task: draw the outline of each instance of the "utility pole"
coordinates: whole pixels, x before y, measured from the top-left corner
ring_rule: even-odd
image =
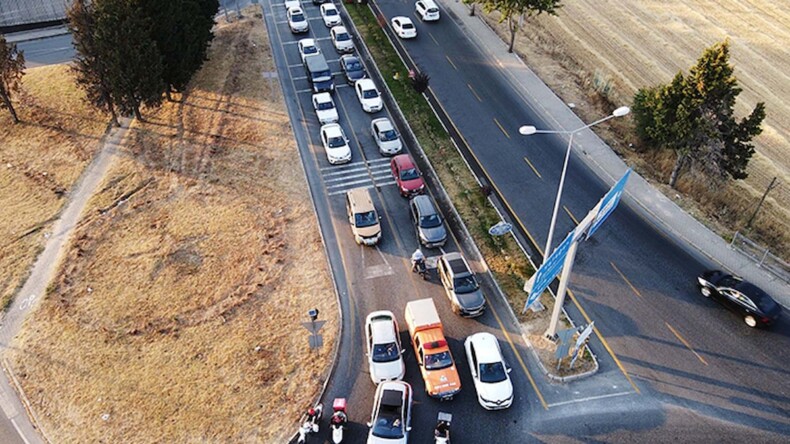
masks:
[[[776,183],[778,177],[774,177],[764,193],[756,208],[754,212],[747,223],[746,230],[750,229],[753,221],[757,215],[769,192],[774,188],[778,186]]]

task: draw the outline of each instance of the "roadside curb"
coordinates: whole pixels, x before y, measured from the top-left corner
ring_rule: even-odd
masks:
[[[37,415],[23,389],[7,358],[3,357],[1,363],[3,371],[7,377],[7,380],[11,382],[11,385],[17,396],[21,400],[27,416],[34,430],[38,431],[38,437],[42,439],[45,443],[49,443],[53,442],[50,440],[42,427]],[[29,438],[20,433],[20,437],[27,443]]]
[[[40,29],[38,30],[31,30],[21,31],[7,34],[5,35],[7,43],[16,43],[41,40],[62,35],[65,35],[70,33],[67,27],[61,25]]]

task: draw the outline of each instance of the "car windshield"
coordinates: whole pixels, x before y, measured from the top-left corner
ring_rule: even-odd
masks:
[[[292,17],[292,21],[295,22],[300,22],[305,21],[304,16],[301,14],[293,14]]]
[[[320,110],[329,110],[334,108],[334,104],[330,101],[326,101],[328,102],[319,102],[317,105],[317,109]]]
[[[469,276],[459,277],[455,278],[453,284],[455,292],[459,294],[468,293],[478,290],[478,284],[473,276]]]
[[[377,437],[388,439],[398,439],[403,438],[404,434],[403,425],[400,413],[400,408],[386,405],[382,405],[375,423],[372,429],[372,434]]]
[[[331,148],[336,148],[341,147],[346,145],[345,141],[342,137],[338,136],[334,137],[330,137],[328,140],[328,146]]]
[[[307,55],[309,54],[313,54],[318,53],[318,48],[315,46],[304,46],[303,49],[303,53]]]
[[[480,363],[480,378],[481,382],[490,383],[495,383],[503,381],[506,379],[506,372],[504,366],[501,362],[497,362],[493,363]]]
[[[412,29],[414,28],[413,24],[409,23],[403,23],[402,26],[403,29],[406,30]]]
[[[434,228],[440,226],[442,222],[440,217],[436,214],[430,214],[432,215],[425,216],[420,219],[420,227],[425,228]]]
[[[397,360],[400,356],[396,342],[384,344],[374,344],[372,352],[372,361],[380,363],[387,362],[391,362]]]
[[[723,277],[718,283],[719,288],[720,287],[726,287],[733,288],[737,286],[741,281],[730,275],[730,276]]]
[[[439,13],[438,8],[430,7],[432,8],[428,8],[427,11],[429,13]]]
[[[362,68],[360,62],[354,59],[347,61],[346,65],[346,69],[350,71],[354,71],[361,70]]]
[[[425,368],[428,370],[436,370],[445,368],[451,366],[453,363],[450,353],[447,351],[438,353],[425,355],[424,359],[425,361]]]
[[[400,172],[400,179],[404,181],[409,180],[413,180],[419,178],[419,174],[416,168],[408,168],[410,169],[405,169]]]
[[[373,211],[362,213],[358,213],[354,214],[355,220],[355,227],[361,228],[376,225],[378,221],[376,213]]]
[[[368,90],[364,90],[363,93],[363,97],[367,99],[371,99],[376,98],[378,97],[378,93],[375,89],[372,89]]]
[[[387,130],[379,133],[379,137],[381,141],[393,141],[397,139],[398,138],[398,134],[393,130]]]
[[[327,70],[323,71],[314,72],[312,76],[314,79],[318,79],[332,76],[331,71]]]
[[[349,34],[345,33],[337,33],[336,36],[336,40],[339,41],[346,41],[350,40],[350,38]]]
[[[325,11],[325,15],[328,16],[334,16],[338,15],[338,11],[336,9],[332,8],[326,8]]]

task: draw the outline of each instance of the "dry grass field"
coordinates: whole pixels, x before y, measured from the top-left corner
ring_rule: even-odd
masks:
[[[92,198],[55,280],[36,312],[32,313],[15,345],[11,362],[46,434],[57,442],[80,443],[284,442],[296,430],[296,420],[313,400],[327,374],[338,326],[336,301],[314,214],[279,85],[267,83],[260,73],[275,70],[261,14],[249,10],[241,23],[218,24],[209,59],[178,103],[167,103],[157,110],[145,110],[146,123],[134,123],[99,193]],[[318,352],[308,350],[307,332],[300,324],[313,306],[319,308],[327,324],[323,329],[324,347]]]
[[[772,191],[758,221],[761,241],[790,254],[790,64],[790,8],[785,0],[649,0],[635,1],[595,0],[565,0],[556,17],[542,15],[525,21],[524,29],[517,37],[517,50],[533,70],[566,102],[576,104],[575,112],[589,122],[611,111],[611,105],[630,104],[637,88],[668,82],[679,71],[687,72],[706,48],[725,39],[730,40],[731,60],[743,91],[736,106],[736,116],[743,117],[760,101],[766,102],[767,113],[763,133],[755,139],[756,152],[748,168],[749,178],[724,187],[717,198],[706,197],[705,182],[688,174],[679,184],[679,189],[704,204],[676,198],[675,192],[664,187],[674,160],[671,155],[637,156],[628,149],[627,131],[617,131],[618,122],[612,122],[616,134],[608,133],[604,127],[596,128],[619,153],[681,205],[699,216],[705,215],[710,226],[726,236],[743,227],[772,178],[776,176],[781,185]],[[501,25],[496,25],[496,13],[488,21],[503,35]]]
[[[6,109],[0,110],[0,210],[0,306],[5,307],[22,284],[35,258],[44,245],[45,235],[64,204],[66,191],[70,190],[98,148],[108,123],[108,118],[84,102],[84,94],[76,87],[68,67],[62,65],[29,69],[23,79],[23,93],[14,103],[22,123],[15,125]]]

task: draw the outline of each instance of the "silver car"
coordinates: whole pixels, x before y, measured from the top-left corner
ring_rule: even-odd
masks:
[[[447,238],[447,233],[441,215],[437,210],[431,199],[426,195],[418,195],[411,199],[409,205],[412,219],[420,244],[428,248],[434,248],[443,246],[446,242]]]
[[[477,281],[467,262],[460,253],[454,252],[442,255],[437,264],[438,274],[455,313],[465,317],[475,317],[483,314],[485,307],[485,299]]]
[[[402,143],[399,135],[389,119],[385,117],[386,118],[378,118],[371,121],[371,133],[378,147],[379,151],[382,155],[394,155],[398,153],[402,150]]]

